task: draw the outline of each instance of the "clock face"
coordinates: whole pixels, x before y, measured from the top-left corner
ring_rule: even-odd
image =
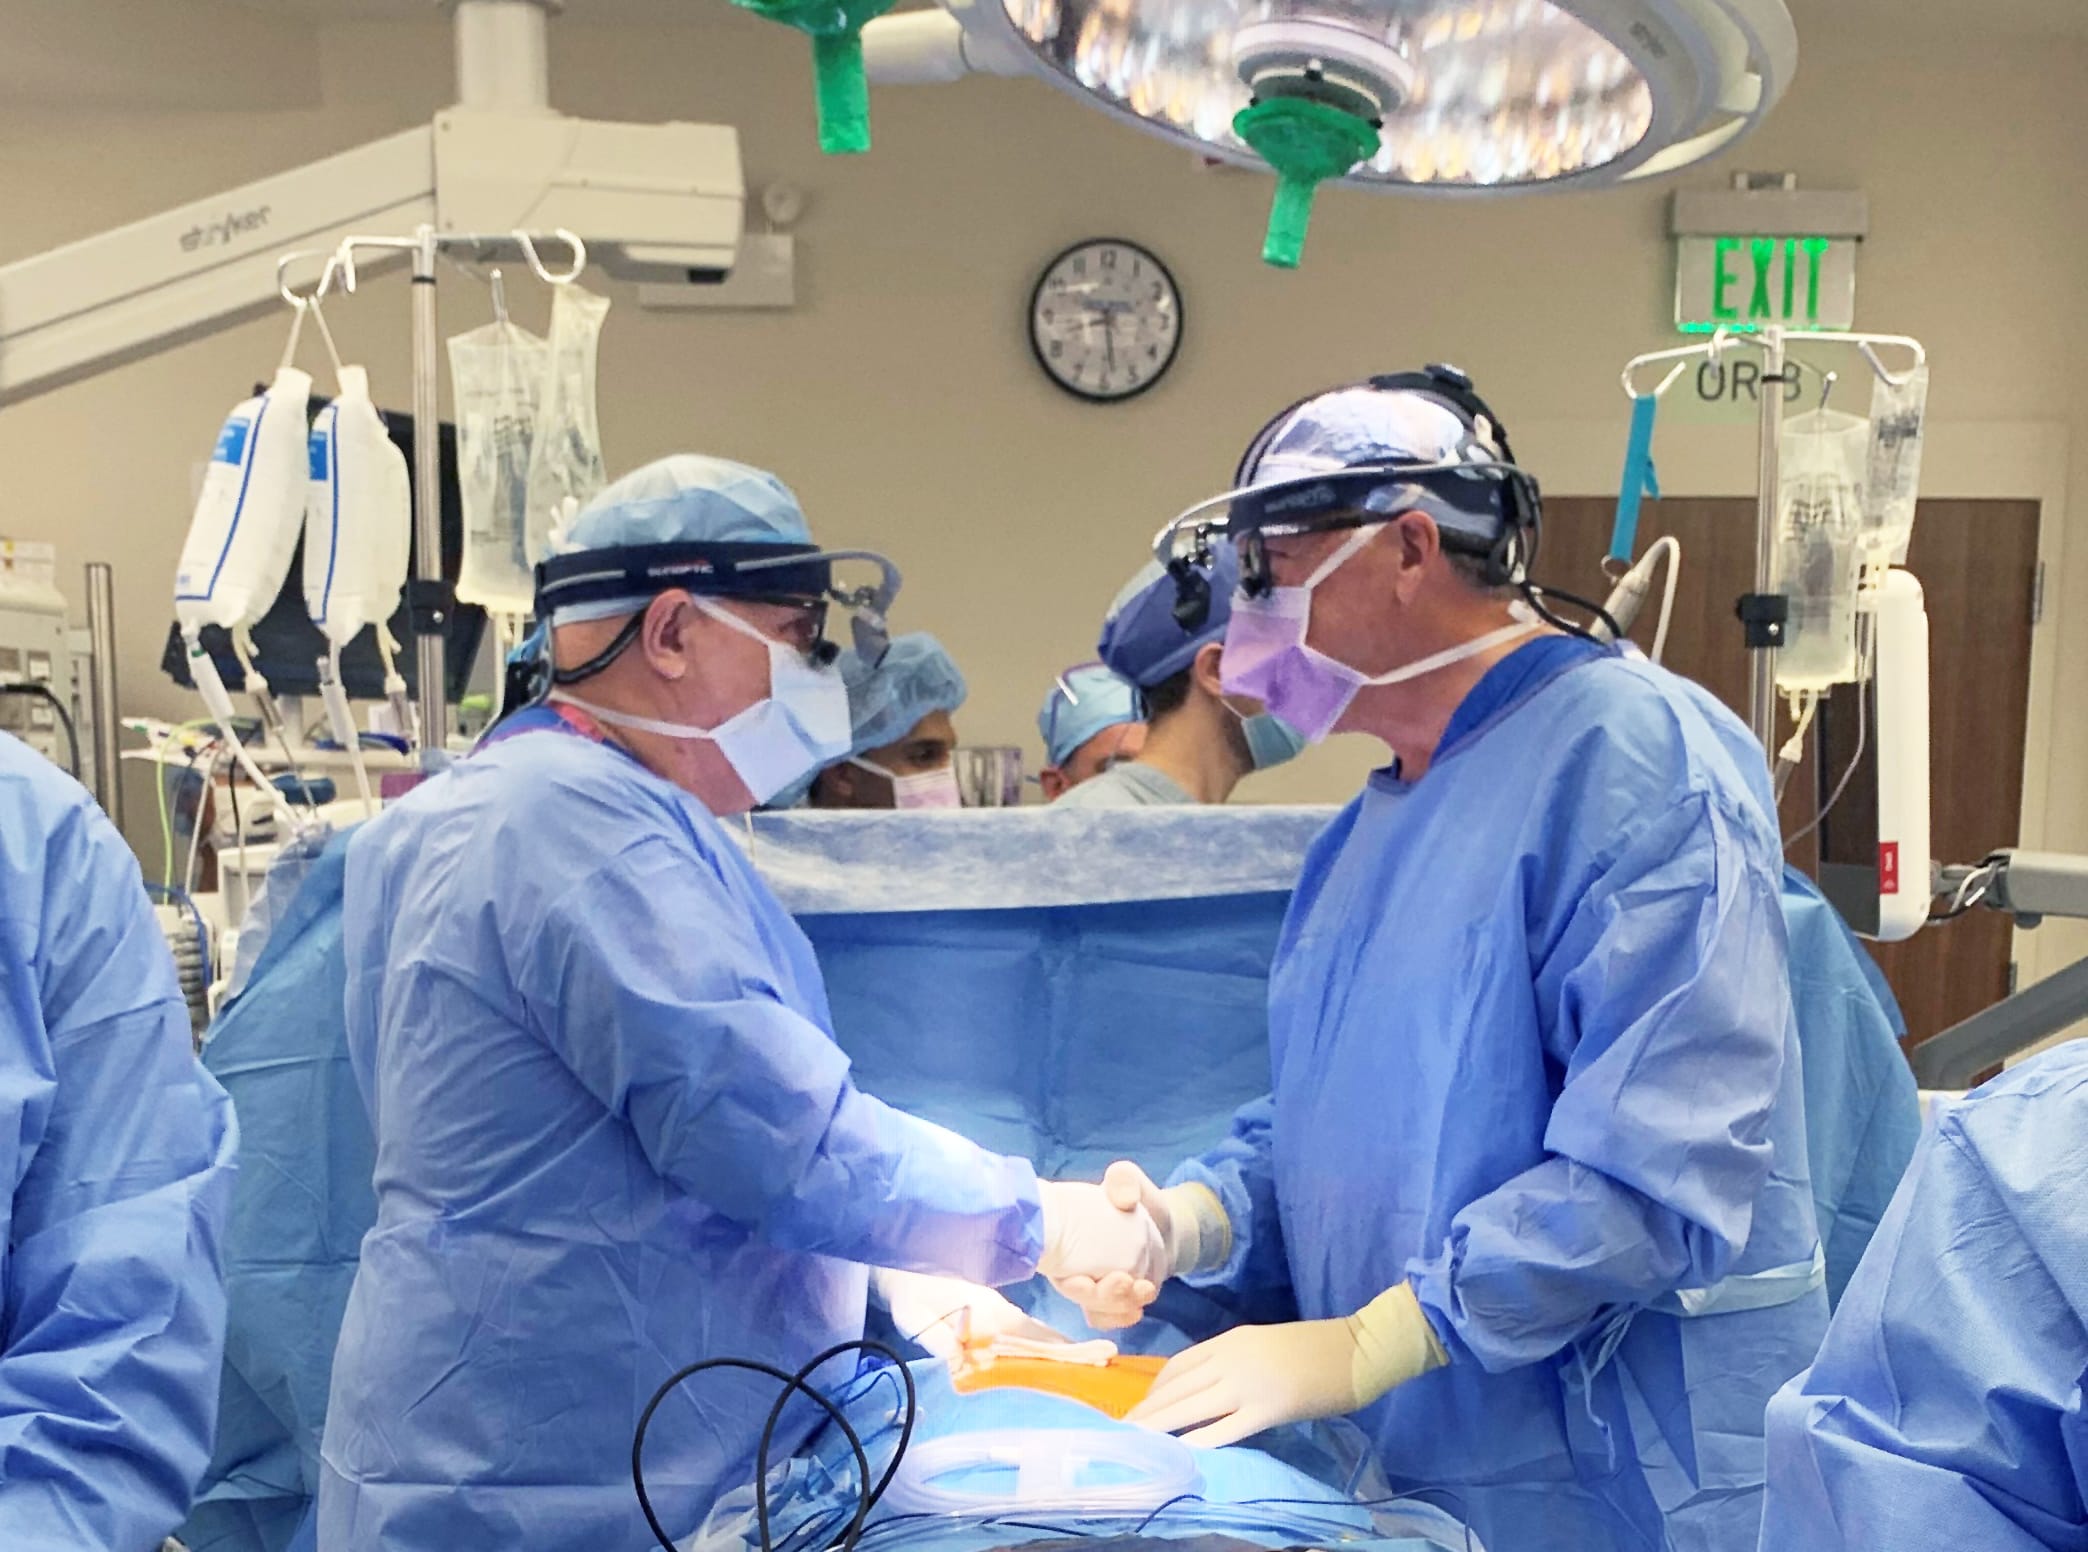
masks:
[[[1076,245],[1054,259],[1037,282],[1030,303],[1030,338],[1036,358],[1054,382],[1080,398],[1107,403],[1129,398],[1150,389],[1170,368],[1181,341],[1182,301],[1173,276],[1151,252],[1131,242],[1101,238]]]

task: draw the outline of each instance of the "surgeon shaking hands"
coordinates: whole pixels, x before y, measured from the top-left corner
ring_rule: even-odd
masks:
[[[1241,579],[1222,653],[1225,692],[1255,699],[1311,741],[1342,730],[1375,735],[1395,754],[1310,851],[1270,971],[1271,1094],[1238,1113],[1230,1137],[1158,1186],[1129,1163],[1112,1168],[1108,1188],[1155,1213],[1175,1273],[1203,1285],[1290,1289],[1304,1321],[1231,1330],[1174,1358],[1133,1420],[1219,1445],[1281,1423],[1356,1413],[1398,1491],[1432,1490],[1502,1552],[1752,1552],[1762,1514],[1765,1403],[1816,1351],[1826,1323],[1823,1263],[1808,1182],[1801,1081],[1779,903],[1780,839],[1733,758],[1739,739],[1673,674],[1571,631],[1525,582],[1539,537],[1540,500],[1498,420],[1455,370],[1437,367],[1325,392],[1277,416],[1249,448],[1231,492],[1183,516],[1161,539],[1163,562],[1234,545]],[[1136,1317],[1129,1278],[1061,1284],[1100,1323]]]
[[[1145,1298],[1168,1267],[1160,1231],[1142,1205],[1113,1206],[1100,1185],[1038,1182],[1031,1168],[866,1097],[852,1085],[809,944],[720,827],[849,748],[849,705],[823,630],[830,606],[853,614],[855,649],[875,661],[898,574],[881,557],[820,551],[791,493],[770,474],[717,459],[681,455],[612,484],[568,524],[539,577],[539,616],[552,622],[546,694],[501,724],[478,751],[359,830],[348,851],[345,914],[348,1046],[376,1135],[377,1222],[365,1240],[333,1371],[319,1505],[320,1548],[437,1552],[484,1546],[637,1547],[646,1537],[631,1487],[631,1431],[657,1382],[702,1357],[740,1357],[793,1370],[830,1345],[860,1336],[873,1266],[902,1326],[961,1308],[972,1321],[1020,1318],[980,1285],[1129,1271]],[[746,1481],[774,1385],[730,1372],[678,1391],[654,1422],[646,1474],[667,1519],[692,1528],[720,1492]]]

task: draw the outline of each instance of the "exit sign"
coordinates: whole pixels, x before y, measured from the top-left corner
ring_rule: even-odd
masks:
[[[1847,331],[1854,323],[1856,239],[1815,236],[1686,236],[1677,236],[1676,324],[1683,333],[1710,333],[1721,327],[1740,332],[1778,325],[1793,330]]]

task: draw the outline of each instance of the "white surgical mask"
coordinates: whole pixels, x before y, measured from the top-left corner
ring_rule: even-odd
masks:
[[[809,773],[846,754],[852,737],[846,688],[836,667],[812,665],[798,649],[769,637],[727,609],[699,595],[691,599],[699,609],[769,648],[770,695],[710,730],[606,709],[560,689],[553,698],[571,704],[607,725],[668,737],[713,742],[757,803],[764,803]]]
[[[911,774],[895,773],[866,760],[851,756],[846,763],[884,778],[891,783],[894,793],[894,806],[899,809],[954,809],[962,806],[962,795],[953,764],[933,770]]]

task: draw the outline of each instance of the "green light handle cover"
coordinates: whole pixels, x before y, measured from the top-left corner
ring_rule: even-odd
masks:
[[[867,78],[864,69],[861,30],[866,23],[887,11],[895,0],[734,0],[742,9],[808,34],[812,41],[821,151],[830,154],[858,154],[870,149]]]
[[[1263,259],[1274,267],[1297,268],[1300,262],[1318,184],[1342,176],[1377,153],[1381,141],[1376,126],[1356,115],[1324,103],[1293,97],[1280,97],[1254,103],[1234,117],[1233,131],[1266,161],[1279,178],[1266,232]]]
[[[869,104],[861,35],[858,29],[839,34],[814,36],[813,43],[820,145],[826,154],[862,154],[870,149]]]

